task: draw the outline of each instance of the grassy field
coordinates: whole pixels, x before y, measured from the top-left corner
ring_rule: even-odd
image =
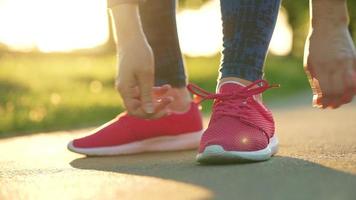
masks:
[[[0,56],[0,137],[4,137],[35,132],[78,128],[99,125],[114,117],[123,110],[121,100],[113,88],[115,72],[115,57],[111,55],[92,56],[56,55],[21,55],[8,54]],[[266,79],[273,83],[281,83],[281,88],[268,91],[265,95],[266,102],[284,98],[308,88],[308,84],[303,72],[301,60],[294,58],[271,57],[267,59],[266,70]],[[195,83],[208,90],[214,91],[217,75],[217,70],[220,58],[216,56],[209,58],[186,58],[187,69],[190,75],[190,81]],[[203,104],[204,112],[209,112],[210,102]]]

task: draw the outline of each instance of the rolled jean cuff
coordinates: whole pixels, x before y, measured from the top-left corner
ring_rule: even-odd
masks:
[[[110,8],[111,8],[120,4],[139,4],[145,2],[145,0],[108,0],[107,3],[107,7]]]
[[[220,70],[220,79],[228,77],[234,77],[244,79],[250,81],[255,81],[263,78],[263,72],[261,69],[263,68],[252,67],[248,66],[244,66],[236,67],[236,65],[230,67],[225,65],[226,66],[221,67]]]

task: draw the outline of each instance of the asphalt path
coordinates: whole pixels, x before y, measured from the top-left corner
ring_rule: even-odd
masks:
[[[292,106],[272,107],[277,123],[277,132],[280,142],[279,154],[270,160],[265,162],[231,165],[211,166],[199,165],[195,160],[196,150],[176,152],[149,153],[127,156],[103,157],[86,157],[69,152],[66,148],[67,142],[76,137],[86,135],[88,130],[65,131],[52,133],[40,133],[24,136],[4,139],[0,140],[0,200],[43,199],[191,199],[242,199],[305,200],[309,199],[316,200],[356,200],[356,104],[349,105],[340,109],[323,111],[311,108],[308,102]]]

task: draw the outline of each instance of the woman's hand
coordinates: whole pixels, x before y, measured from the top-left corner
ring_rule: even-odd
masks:
[[[119,53],[118,75],[117,79],[116,86],[123,99],[126,108],[129,114],[144,118],[158,118],[167,114],[168,110],[166,110],[167,105],[173,100],[168,97],[163,98],[162,96],[171,88],[168,84],[161,87],[153,87],[154,81],[154,64],[153,53],[150,47],[146,41],[133,41],[128,47],[121,47]]]
[[[305,50],[304,63],[304,67],[313,91],[313,106],[321,108],[325,108],[329,107],[333,108],[337,108],[342,105],[350,102],[356,92],[356,51],[351,37],[347,27],[347,15],[345,18],[345,5],[340,4],[332,5],[333,1],[321,0],[319,5],[319,1],[314,0],[313,13],[312,29],[308,37]],[[332,12],[326,13],[328,11],[327,7],[332,8]]]
[[[143,118],[158,118],[168,114],[167,105],[172,102],[172,98],[168,96],[163,97],[166,92],[171,88],[167,85],[160,87],[153,87],[154,83],[154,58],[152,50],[146,39],[141,26],[137,5],[127,4],[123,4],[116,7],[112,8],[112,14],[115,24],[115,29],[117,41],[118,57],[118,75],[116,83],[116,86],[123,99],[126,108],[129,114]]]

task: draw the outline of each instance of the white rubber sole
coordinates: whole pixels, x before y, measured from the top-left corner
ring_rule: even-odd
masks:
[[[273,136],[270,140],[270,142],[266,148],[261,150],[255,151],[225,151],[223,147],[219,145],[213,145],[207,146],[203,152],[198,154],[196,158],[198,162],[203,163],[228,163],[241,162],[262,161],[267,160],[277,153],[278,149],[278,140],[276,136]]]
[[[116,146],[103,147],[91,148],[78,148],[73,146],[73,141],[69,142],[67,148],[73,152],[90,156],[101,156],[120,155],[124,155],[140,153],[144,152],[167,151],[172,151],[192,149],[197,148],[199,144],[203,130],[195,132],[182,134],[175,136],[167,136],[152,138],[135,142],[130,143]]]

